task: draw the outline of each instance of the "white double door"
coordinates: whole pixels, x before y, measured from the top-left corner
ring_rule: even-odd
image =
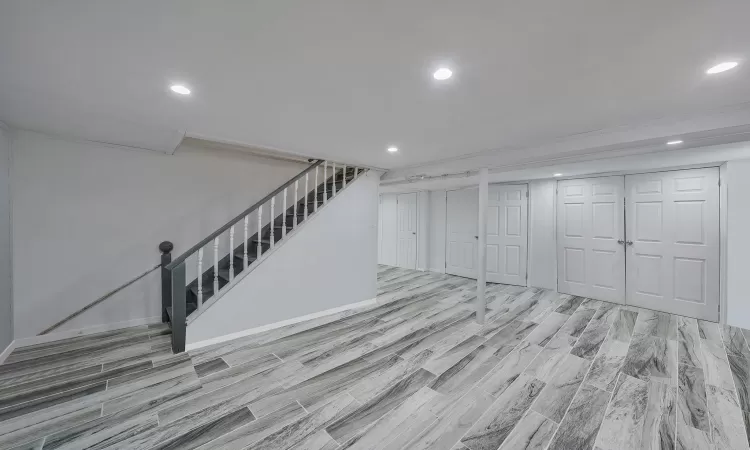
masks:
[[[719,169],[710,168],[564,181],[558,182],[558,290],[562,292],[648,308],[713,321],[718,320],[719,291]]]
[[[526,286],[527,260],[527,231],[528,185],[490,185],[488,191],[487,230],[487,252],[486,281]],[[447,192],[446,273],[473,278],[477,278],[478,222],[478,190],[473,188]]]

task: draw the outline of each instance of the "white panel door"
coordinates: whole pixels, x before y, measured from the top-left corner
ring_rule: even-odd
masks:
[[[719,173],[717,168],[711,168],[626,176],[627,208],[627,304],[718,322],[719,290]]]
[[[619,303],[625,302],[624,198],[624,177],[616,176],[562,181],[558,182],[557,239],[558,279],[558,292],[588,297]]]
[[[410,269],[416,269],[417,243],[417,194],[414,193],[398,195],[398,230],[397,234],[398,238],[398,255],[397,266]]]
[[[522,185],[490,185],[488,195],[487,228],[487,276],[487,281],[491,282],[527,286],[527,243],[528,185]]]
[[[447,217],[446,232],[446,273],[467,277],[476,278],[478,273],[476,267],[478,240],[478,189],[463,189],[447,192],[447,208],[446,213]]]

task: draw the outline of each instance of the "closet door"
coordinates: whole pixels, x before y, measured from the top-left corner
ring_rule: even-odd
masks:
[[[487,228],[487,275],[486,280],[491,282],[527,286],[527,252],[528,246],[527,235],[528,185],[490,185],[488,195]]]
[[[719,314],[719,172],[717,168],[708,168],[626,176],[627,208],[627,304],[718,322]]]
[[[558,181],[557,235],[558,287],[559,292],[588,297],[623,304],[625,299],[624,199],[624,177],[617,176],[572,180]]]
[[[400,194],[397,201],[398,209],[398,229],[397,236],[398,240],[397,251],[398,258],[397,265],[407,269],[416,269],[417,247],[417,193],[410,193],[408,194]]]
[[[446,273],[466,277],[477,278],[477,269],[476,265],[478,245],[478,189],[463,189],[447,192],[447,207],[446,212],[447,216],[446,239]]]

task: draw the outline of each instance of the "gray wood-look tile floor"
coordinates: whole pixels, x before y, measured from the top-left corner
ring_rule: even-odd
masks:
[[[39,449],[170,449],[468,449],[472,450],[559,449],[749,449],[747,428],[750,421],[750,331],[703,321],[532,288],[501,285],[488,285],[487,323],[479,326],[473,319],[476,283],[471,279],[380,266],[378,276],[378,304],[373,307],[336,314],[174,356],[169,351],[169,329],[164,326],[138,327],[17,349],[0,368],[0,448]]]

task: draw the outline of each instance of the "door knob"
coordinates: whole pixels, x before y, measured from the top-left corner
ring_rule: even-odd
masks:
[[[478,239],[478,236],[475,236],[475,239]]]
[[[416,232],[412,232],[413,236],[414,235],[418,234]]]
[[[623,240],[618,240],[617,243],[623,245],[621,244],[625,244],[625,241]]]
[[[628,246],[632,246],[634,244],[633,241],[626,241],[626,243]]]

